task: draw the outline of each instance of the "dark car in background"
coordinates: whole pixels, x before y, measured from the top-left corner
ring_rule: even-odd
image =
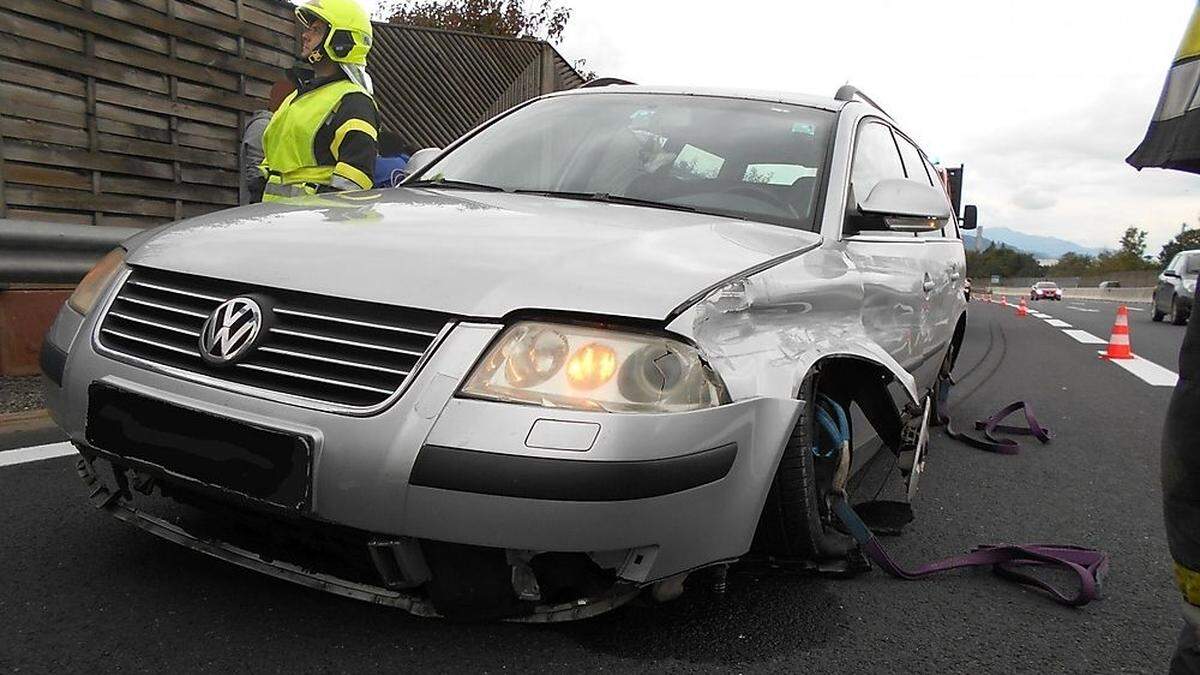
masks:
[[[1165,317],[1174,325],[1185,325],[1192,310],[1192,301],[1200,268],[1200,250],[1189,250],[1177,253],[1160,276],[1153,295],[1153,305],[1152,320],[1161,322]]]
[[[1030,300],[1062,300],[1062,291],[1055,282],[1042,281],[1036,283],[1031,287],[1030,296]]]

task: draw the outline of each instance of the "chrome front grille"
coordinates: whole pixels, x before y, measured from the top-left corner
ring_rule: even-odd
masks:
[[[438,312],[368,303],[135,267],[109,307],[99,329],[100,345],[117,353],[242,386],[341,407],[368,409],[381,405],[400,390],[452,317]],[[201,359],[199,345],[201,326],[216,306],[238,295],[253,295],[272,316],[266,338],[243,360],[231,366],[213,366]]]

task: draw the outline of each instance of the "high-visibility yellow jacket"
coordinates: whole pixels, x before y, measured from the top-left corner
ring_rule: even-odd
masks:
[[[261,167],[267,182],[262,201],[270,201],[305,196],[332,190],[370,189],[377,155],[377,112],[374,101],[364,88],[344,77],[307,82],[285,99],[273,116],[263,135],[264,162]]]

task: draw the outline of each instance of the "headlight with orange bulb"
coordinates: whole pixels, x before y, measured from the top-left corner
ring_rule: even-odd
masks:
[[[493,344],[463,385],[460,393],[468,397],[562,408],[611,412],[683,412],[718,406],[730,400],[723,384],[694,347],[668,337],[572,325],[522,321],[507,328]]]

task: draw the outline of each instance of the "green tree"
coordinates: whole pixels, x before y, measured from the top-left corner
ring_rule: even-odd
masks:
[[[1184,250],[1200,249],[1200,229],[1192,229],[1183,231],[1163,246],[1159,254],[1158,259],[1160,266],[1166,266],[1177,253]]]
[[[1068,252],[1061,256],[1055,265],[1048,268],[1046,273],[1050,276],[1059,277],[1066,277],[1085,276],[1091,272],[1095,264],[1095,258],[1091,255]]]
[[[511,37],[542,39],[555,44],[560,43],[572,13],[571,8],[555,6],[551,0],[543,0],[534,10],[526,9],[523,0],[395,0],[384,12],[390,23]]]
[[[1130,227],[1125,230],[1119,242],[1120,249],[1118,254],[1123,254],[1141,259],[1145,257],[1147,232],[1136,227]]]
[[[981,252],[966,251],[966,264],[968,276],[975,278],[985,278],[995,275],[1008,278],[1017,277],[1034,277],[1042,275],[1043,270],[1032,254],[1022,252],[994,242]]]

